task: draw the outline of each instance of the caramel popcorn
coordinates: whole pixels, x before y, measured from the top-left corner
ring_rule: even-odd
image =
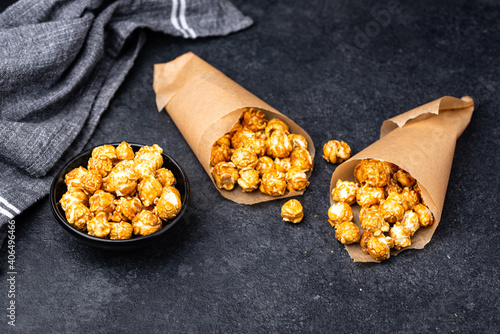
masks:
[[[234,149],[237,149],[243,147],[246,142],[251,139],[255,139],[255,135],[254,132],[249,129],[245,128],[241,128],[243,129],[238,130],[232,135],[231,140],[231,144]]]
[[[290,192],[294,190],[299,191],[304,189],[309,185],[309,181],[308,181],[306,172],[300,168],[295,166],[293,166],[286,172],[285,177],[287,184],[287,188]]]
[[[174,187],[176,180],[171,171],[161,167],[163,163],[162,150],[160,146],[156,145],[143,147],[135,154],[129,143],[123,142],[115,148],[110,145],[104,145],[94,148],[86,169],[82,167],[75,168],[65,175],[65,183],[68,189],[62,196],[59,202],[69,224],[79,230],[100,238],[123,239],[131,238],[132,234],[143,235],[154,233],[162,227],[161,219],[168,220],[176,216],[182,205],[179,191]]]
[[[292,166],[296,166],[303,170],[308,171],[312,170],[313,165],[313,161],[312,157],[307,149],[303,148],[296,148],[291,152],[290,157],[290,161]]]
[[[279,159],[281,158],[275,158],[274,163],[275,169],[279,171],[280,172],[285,173],[292,167],[290,158],[285,158]]]
[[[290,133],[289,137],[292,143],[292,149],[301,148],[307,149],[308,148],[308,144],[306,138],[303,136],[299,134]]]
[[[351,244],[360,241],[361,235],[359,228],[357,225],[350,221],[345,221],[335,226],[335,231],[336,229],[335,238],[343,244]]]
[[[269,170],[263,174],[261,181],[260,187],[259,188],[261,192],[272,196],[281,196],[285,193],[287,185],[285,177],[285,174],[280,172],[276,170]]]
[[[239,177],[239,174],[233,162],[221,162],[213,167],[212,172],[213,177],[216,183],[216,185],[219,189],[232,190]]]
[[[258,162],[255,168],[259,173],[260,177],[261,176],[267,171],[270,170],[275,169],[275,164],[271,158],[267,156],[263,156],[265,157],[260,157],[258,160]]]
[[[288,157],[292,151],[293,147],[287,132],[280,129],[276,129],[278,130],[273,131],[266,141],[266,154],[275,158],[281,158]]]
[[[288,221],[292,223],[300,223],[302,220],[304,215],[303,208],[301,204],[298,200],[294,199],[291,199],[284,204],[281,209],[281,217],[282,217],[284,221]]]
[[[242,125],[247,128],[254,132],[265,129],[267,125],[267,122],[265,114],[260,110],[254,108],[250,108],[250,109],[244,111],[243,116],[243,118],[241,122]]]
[[[245,142],[243,145],[244,148],[247,148],[254,153],[259,157],[261,157],[265,155],[266,151],[266,143],[264,139],[254,138],[252,138]]]
[[[265,132],[267,139],[271,136],[274,131],[279,130],[287,134],[289,133],[289,128],[287,124],[279,118],[269,120],[265,128]]]
[[[335,164],[340,163],[350,158],[351,153],[351,149],[348,144],[343,141],[331,140],[324,144],[323,149],[323,158],[327,161]]]
[[[241,187],[243,192],[250,192],[256,189],[258,189],[260,181],[260,175],[258,171],[253,168],[249,167],[245,168],[244,168],[239,171],[239,177],[237,181],[239,186]]]
[[[218,139],[214,145],[214,146],[219,145],[219,146],[226,145],[224,146],[230,147],[231,145],[231,135],[229,132]]]
[[[242,147],[242,148],[235,149],[231,158],[231,160],[237,169],[241,169],[249,167],[253,168],[257,165],[258,161],[258,156],[253,152],[250,149]]]
[[[328,209],[329,223],[338,230],[344,220],[353,221],[351,206],[355,200],[360,207],[359,216],[359,221],[362,232],[359,242],[362,250],[378,261],[388,260],[392,248],[399,251],[412,245],[412,238],[420,227],[425,227],[433,224],[434,218],[431,211],[422,199],[418,183],[410,174],[394,164],[373,159],[367,159],[359,162],[354,169],[355,182],[337,180],[336,186],[332,191],[332,199],[337,202]],[[336,238],[344,244],[346,239],[336,235]]]
[[[212,147],[211,152],[210,162],[210,166],[214,167],[217,163],[222,162],[227,162],[231,160],[231,157],[233,152],[228,146],[224,145],[217,145]]]

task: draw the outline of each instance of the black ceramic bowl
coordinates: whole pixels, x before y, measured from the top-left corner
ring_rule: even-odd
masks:
[[[91,246],[107,250],[113,250],[120,251],[133,249],[150,245],[159,241],[165,237],[174,226],[180,222],[184,213],[186,212],[190,198],[190,184],[187,176],[180,164],[167,154],[163,152],[163,167],[171,170],[175,177],[177,182],[175,186],[178,189],[181,196],[182,206],[181,210],[175,218],[168,221],[164,221],[162,229],[152,234],[145,236],[134,236],[130,239],[122,240],[113,240],[100,238],[89,235],[85,232],[78,231],[67,222],[64,211],[63,211],[59,202],[62,196],[67,190],[64,180],[65,175],[70,171],[80,166],[87,167],[88,160],[91,157],[92,149],[77,156],[67,163],[56,175],[52,183],[50,191],[50,202],[52,211],[57,221],[68,233],[79,241]],[[134,151],[138,151],[144,145],[129,143]],[[110,144],[116,147],[119,143]]]

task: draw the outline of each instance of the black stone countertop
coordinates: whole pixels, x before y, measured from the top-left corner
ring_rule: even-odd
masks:
[[[499,183],[497,173],[499,165],[500,3],[494,0],[470,1],[250,1],[237,0],[234,4],[256,22],[248,29],[225,37],[184,40],[151,32],[138,60],[106,111],[87,148],[106,142],[126,141],[160,145],[186,168],[192,187],[192,201],[183,225],[161,245],[125,254],[108,253],[80,245],[62,230],[52,215],[47,197],[16,218],[16,328],[7,325],[7,248],[0,250],[1,328],[20,333],[104,332],[169,333],[490,333],[500,332],[500,282]],[[355,154],[376,140],[383,120],[446,95],[473,97],[477,105],[470,124],[458,140],[442,218],[431,242],[421,251],[409,250],[381,264],[355,264],[334,236],[334,230],[327,221],[330,177],[336,166],[321,159],[321,147],[329,139],[342,139],[350,144]],[[318,151],[310,186],[300,199],[305,208],[305,218],[298,226],[281,221],[280,212],[284,199],[251,206],[239,205],[224,199],[215,188],[166,111],[157,112],[152,88],[153,64],[166,62],[191,50],[259,97],[294,120],[310,134]],[[396,3],[398,11],[384,17],[375,17]]]

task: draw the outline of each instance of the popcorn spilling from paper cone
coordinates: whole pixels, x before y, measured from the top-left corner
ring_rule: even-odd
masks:
[[[385,121],[382,126],[380,139],[337,167],[331,177],[330,193],[336,186],[338,180],[355,180],[353,173],[356,166],[361,160],[374,159],[391,163],[406,171],[417,180],[423,202],[427,205],[434,217],[434,224],[418,229],[412,238],[410,246],[399,250],[391,249],[391,255],[395,255],[403,250],[412,248],[421,249],[431,240],[432,236],[440,221],[452,165],[456,142],[469,123],[474,109],[473,99],[467,96],[461,99],[446,96]],[[378,262],[373,257],[364,252],[359,244],[351,244],[345,246],[352,259],[356,262]],[[354,214],[354,222],[360,227],[359,216],[359,208],[356,204],[353,208]],[[332,205],[336,203],[330,195]]]
[[[315,154],[314,145],[309,135],[299,126],[290,119],[242,87],[218,70],[193,53],[189,52],[167,63],[155,64],[153,88],[156,94],[157,107],[160,112],[164,107],[215,185],[216,181],[212,175],[211,156],[212,147],[221,137],[230,132],[237,123],[245,110],[253,109],[262,111],[268,120],[279,118],[284,121],[289,128],[290,133],[301,135],[307,142],[307,150],[312,160]],[[236,202],[244,204],[252,204],[275,199],[288,197],[302,194],[304,190],[287,190],[283,196],[276,197],[265,194],[260,191],[245,192],[241,191],[229,191],[216,187],[224,197]],[[312,168],[306,173],[311,174]]]

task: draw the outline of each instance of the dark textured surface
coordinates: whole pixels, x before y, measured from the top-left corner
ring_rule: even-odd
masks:
[[[126,141],[159,144],[185,167],[192,185],[192,202],[184,223],[163,245],[125,254],[108,253],[76,244],[53,219],[47,197],[16,218],[16,328],[7,325],[7,247],[1,249],[0,294],[4,311],[1,327],[20,333],[62,332],[283,333],[345,333],[370,332],[425,333],[499,333],[500,258],[498,212],[499,123],[500,5],[495,1],[397,1],[399,11],[368,39],[362,40],[356,32],[376,22],[372,13],[387,9],[386,2],[364,1],[324,1],[235,1],[236,5],[256,22],[250,29],[222,38],[183,40],[149,32],[148,40],[130,74],[109,107],[87,147],[106,142]],[[187,51],[193,51],[303,127],[311,136],[318,151],[328,139],[345,139],[356,153],[377,139],[383,120],[440,97],[471,95],[477,104],[470,124],[458,141],[441,223],[429,244],[421,251],[407,251],[381,264],[353,264],[343,246],[334,239],[334,231],[327,221],[329,179],[335,167],[317,155],[310,187],[300,199],[307,215],[299,226],[282,222],[279,213],[283,199],[253,206],[241,206],[220,197],[167,113],[156,113],[152,87],[153,64],[168,61]]]

